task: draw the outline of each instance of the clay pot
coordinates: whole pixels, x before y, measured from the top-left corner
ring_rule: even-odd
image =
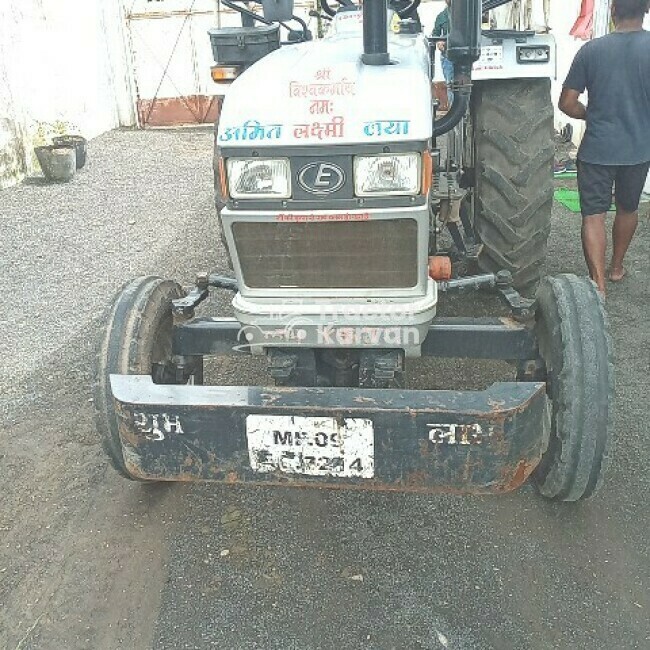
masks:
[[[87,140],[83,137],[79,135],[66,135],[62,136],[53,137],[53,142],[55,145],[68,146],[74,147],[76,152],[76,166],[77,170],[83,168],[86,163],[87,155]]]
[[[44,175],[49,181],[61,183],[68,182],[74,177],[76,170],[76,151],[74,147],[57,145],[39,146],[34,150]]]

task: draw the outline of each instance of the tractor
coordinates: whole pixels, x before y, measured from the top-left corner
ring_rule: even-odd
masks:
[[[320,0],[327,35],[314,39],[303,20],[293,15],[293,0],[263,0],[261,14],[248,3],[221,0],[241,14],[241,26],[211,30],[215,80],[230,83],[215,131],[214,169],[217,211],[213,235],[224,240],[233,274],[197,273],[195,285],[184,290],[176,281],[153,277],[136,278],[119,292],[110,308],[98,356],[95,399],[98,431],[111,464],[123,477],[143,481],[200,481],[376,490],[500,494],[515,490],[530,480],[543,497],[564,502],[590,498],[601,484],[610,451],[613,381],[612,352],[603,302],[592,281],[572,275],[544,275],[552,203],[553,113],[549,90],[556,57],[553,37],[526,32],[481,30],[483,12],[505,3],[501,0],[453,0],[450,32],[445,39],[446,55],[454,65],[453,98],[447,114],[439,114],[431,83],[438,40],[421,34],[415,15],[419,1],[341,0],[335,8]],[[444,390],[409,389],[409,364],[428,357],[509,361],[512,375],[480,391],[459,390],[454,376],[444,377]],[[245,354],[265,360],[267,379],[262,386],[226,386],[204,380],[204,358],[229,355],[235,365]],[[507,317],[438,317],[438,305],[454,292],[491,292],[506,306]],[[234,318],[201,315],[201,304],[215,291],[231,291]]]

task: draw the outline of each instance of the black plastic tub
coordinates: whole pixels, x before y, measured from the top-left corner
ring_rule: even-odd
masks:
[[[59,183],[68,182],[74,177],[76,170],[76,151],[74,146],[53,144],[45,146],[36,147],[34,150],[45,178],[50,181]]]
[[[257,27],[242,27],[216,28],[208,30],[214,59],[218,65],[226,65],[249,66],[280,47],[280,36],[279,25],[264,26]]]
[[[53,138],[53,143],[56,145],[73,147],[76,152],[76,170],[83,168],[86,163],[87,155],[87,141],[84,137],[77,135],[65,135],[63,136],[58,136]]]

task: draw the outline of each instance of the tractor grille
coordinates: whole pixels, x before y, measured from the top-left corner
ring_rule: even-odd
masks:
[[[417,256],[418,250],[417,239],[418,227],[415,219],[397,219],[325,223],[236,222],[231,227],[245,284],[250,288],[265,289],[275,288],[332,289],[399,289],[416,287],[418,280]]]

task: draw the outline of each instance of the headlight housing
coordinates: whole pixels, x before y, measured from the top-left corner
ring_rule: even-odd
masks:
[[[421,156],[417,153],[407,153],[403,154],[387,154],[368,156],[357,156],[354,161],[355,195],[361,197],[401,195],[419,195],[421,188]]]
[[[540,46],[521,46],[517,47],[517,60],[519,64],[536,63],[549,63],[551,56],[550,46],[546,45],[542,45]]]
[[[236,158],[226,160],[229,191],[230,196],[235,199],[258,198],[268,198],[285,199],[291,197],[291,177],[288,159]]]

